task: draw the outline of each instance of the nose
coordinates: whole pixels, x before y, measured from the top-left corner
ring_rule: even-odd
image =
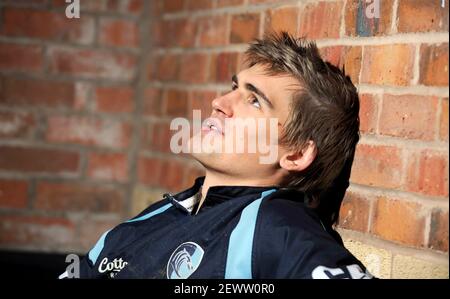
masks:
[[[213,113],[217,113],[223,116],[224,117],[232,117],[233,115],[233,105],[232,100],[230,96],[230,92],[228,94],[215,98],[212,102]]]

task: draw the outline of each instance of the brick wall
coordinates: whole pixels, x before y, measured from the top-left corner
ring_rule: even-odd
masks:
[[[5,1],[0,2],[0,247],[11,248],[84,252],[91,247],[101,232],[137,213],[167,190],[175,191],[188,186],[201,171],[197,164],[183,156],[173,156],[168,148],[170,120],[178,116],[190,117],[192,109],[201,108],[203,113],[209,113],[209,103],[213,97],[230,89],[230,75],[239,70],[247,42],[264,34],[269,28],[282,29],[315,39],[324,57],[345,69],[359,89],[361,96],[361,138],[352,172],[351,185],[343,204],[339,229],[349,249],[366,263],[371,271],[381,277],[448,277],[448,153],[448,2],[423,0],[380,0],[380,18],[369,18],[364,5],[355,0],[300,1],[286,0],[125,0],[81,1],[81,18],[68,20],[64,15],[65,4],[63,0]]]
[[[71,252],[84,252],[91,247],[102,232],[129,216],[135,178],[142,96],[140,79],[145,73],[144,65],[148,20],[144,18],[145,4],[143,0],[97,1],[81,1],[81,19],[69,19],[65,17],[66,4],[64,0],[1,1],[0,14],[0,247],[5,248]]]

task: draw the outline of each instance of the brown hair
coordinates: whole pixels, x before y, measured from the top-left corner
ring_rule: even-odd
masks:
[[[264,65],[269,75],[288,74],[298,79],[302,88],[295,92],[291,104],[290,113],[281,138],[281,143],[291,149],[301,150],[309,140],[314,141],[317,151],[317,156],[310,166],[302,172],[292,172],[284,182],[282,187],[294,188],[305,193],[317,203],[322,194],[326,193],[344,170],[344,166],[352,163],[357,143],[359,139],[359,100],[356,88],[351,81],[350,77],[345,75],[345,70],[341,70],[328,62],[323,61],[315,43],[302,38],[295,39],[284,31],[279,34],[271,33],[262,38],[254,41],[245,53],[245,61],[250,67],[256,64]],[[334,216],[329,215],[329,222],[336,222],[342,197],[338,203],[325,202],[321,199],[320,206],[333,205]]]

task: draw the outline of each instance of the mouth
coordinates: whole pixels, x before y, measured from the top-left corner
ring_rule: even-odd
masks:
[[[202,131],[211,132],[215,132],[221,135],[224,135],[223,128],[219,120],[213,118],[209,118],[205,120],[202,125]]]

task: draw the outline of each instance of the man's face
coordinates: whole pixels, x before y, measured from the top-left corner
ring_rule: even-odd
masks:
[[[288,117],[291,101],[294,91],[300,88],[299,82],[294,77],[286,75],[266,75],[264,66],[256,65],[242,71],[233,77],[231,91],[224,95],[213,100],[212,105],[213,111],[210,117],[203,122],[202,129],[191,141],[191,147],[196,137],[202,139],[202,149],[192,154],[207,170],[211,170],[236,177],[249,178],[254,178],[270,176],[278,167],[279,157],[284,153],[284,149],[278,143],[284,125]]]

